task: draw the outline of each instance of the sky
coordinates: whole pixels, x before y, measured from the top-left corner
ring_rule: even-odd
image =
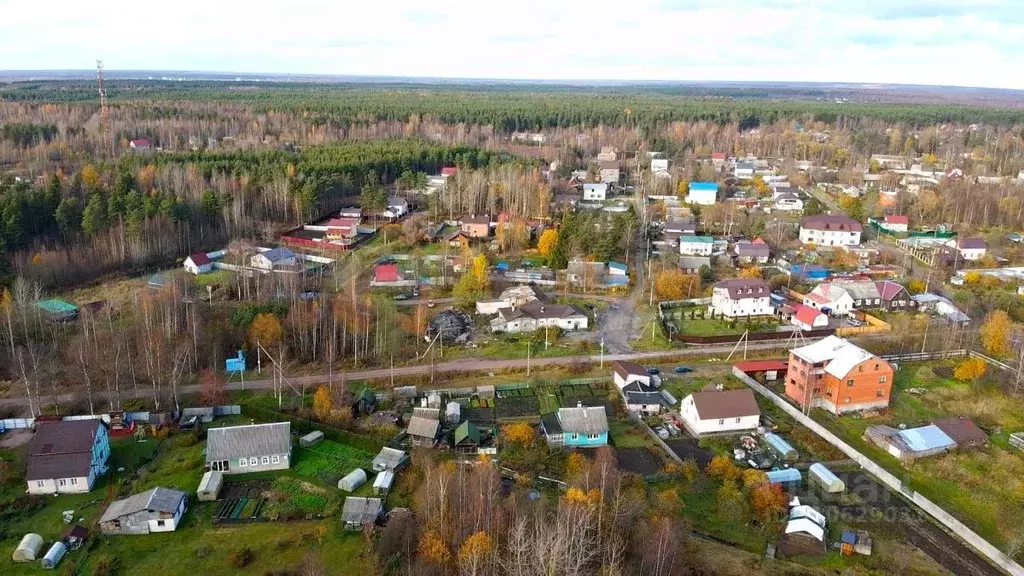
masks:
[[[291,0],[273,3],[256,0],[177,0],[166,5],[124,0],[85,2],[79,0],[0,0],[0,70],[89,69],[102,57],[108,70],[185,70],[190,71],[521,79],[711,81],[783,81],[927,84],[1024,89],[1024,0],[860,0],[854,1],[780,0],[521,0],[498,2],[458,0]]]

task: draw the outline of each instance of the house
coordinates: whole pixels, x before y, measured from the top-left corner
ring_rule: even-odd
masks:
[[[374,458],[371,465],[373,470],[377,472],[389,471],[394,472],[399,471],[409,464],[410,458],[404,451],[384,446]]]
[[[954,248],[959,252],[959,256],[965,260],[970,261],[974,261],[981,260],[985,255],[987,251],[987,247],[983,239],[979,238],[967,238],[959,240],[953,238],[947,242],[947,246]]]
[[[794,312],[790,322],[802,330],[807,331],[828,327],[829,321],[828,316],[820,310],[811,306],[797,304],[793,306]]]
[[[490,217],[485,214],[480,216],[472,216],[463,218],[461,222],[461,231],[467,235],[470,239],[481,238],[487,238],[490,234]]]
[[[343,527],[348,530],[361,530],[365,527],[375,525],[384,515],[384,507],[383,500],[379,498],[356,497],[350,496],[345,498],[341,515],[342,519]]]
[[[467,419],[459,425],[455,430],[452,438],[453,446],[456,450],[475,453],[481,442],[481,435],[479,429]]]
[[[131,150],[138,152],[148,152],[151,148],[151,144],[150,140],[143,138],[131,140],[129,146]]]
[[[357,223],[362,221],[362,209],[359,207],[348,207],[342,208],[339,212],[339,217],[345,219],[355,219]]]
[[[966,450],[986,447],[989,441],[988,435],[970,420],[965,418],[950,417],[933,420],[932,424],[938,428],[955,442],[959,450]]]
[[[603,284],[607,273],[607,268],[605,262],[594,262],[579,260],[569,261],[567,269],[566,277],[569,284],[574,285],[581,286],[585,288]]]
[[[915,309],[917,305],[916,301],[912,299],[909,293],[905,287],[898,283],[890,280],[874,282],[881,302],[881,308],[891,312],[909,310]]]
[[[466,232],[460,229],[447,237],[446,241],[450,247],[456,248],[464,250],[469,248],[470,244],[470,235]]]
[[[443,167],[441,170],[441,176],[447,178],[455,175],[459,173],[459,168],[455,166],[450,167]]]
[[[392,283],[404,280],[404,278],[400,271],[397,263],[393,262],[388,262],[384,263],[376,264],[374,268],[374,283]]]
[[[731,390],[715,390],[695,392],[683,399],[680,409],[680,415],[688,431],[695,436],[706,434],[743,431],[756,429],[760,424],[760,411],[753,393],[749,388]]]
[[[26,477],[28,494],[84,493],[90,491],[99,475],[106,471],[110,450],[107,427],[98,419],[70,421],[37,422],[34,435],[29,445]]]
[[[796,211],[803,210],[804,204],[797,194],[790,192],[785,192],[774,197],[774,207],[776,210],[791,211]]]
[[[583,200],[588,201],[603,201],[607,199],[608,183],[587,183],[583,184]]]
[[[906,169],[907,161],[906,156],[898,155],[873,154],[870,160],[876,163],[884,170],[894,169],[897,170],[902,170]]]
[[[711,158],[713,165],[717,168],[721,167],[728,159],[728,155],[725,153],[712,153]]]
[[[131,496],[125,499],[113,501],[99,520],[100,531],[105,534],[135,535],[174,531],[180,522],[188,504],[188,496],[185,492],[161,487],[157,487],[142,493]]]
[[[908,232],[909,226],[909,218],[905,215],[887,215],[878,224],[879,227],[887,231],[895,233],[904,233]]]
[[[638,364],[624,360],[615,362],[612,367],[613,373],[613,379],[617,387],[621,390],[627,385],[634,382],[638,382],[646,386],[651,386],[652,377],[646,369]]]
[[[603,446],[607,445],[608,437],[608,421],[604,406],[588,407],[578,405],[577,407],[561,408],[557,411],[554,418],[547,418],[542,420],[542,427],[549,444],[581,448]]]
[[[324,236],[328,241],[345,240],[349,240],[355,238],[358,234],[358,226],[360,222],[359,218],[347,217],[341,217],[339,218],[333,218],[324,223]]]
[[[290,465],[291,441],[290,433],[291,427],[290,422],[277,422],[208,429],[207,433],[206,456],[206,470],[220,471],[226,474],[234,474],[288,469]]]
[[[492,332],[521,333],[528,333],[541,329],[554,327],[567,331],[585,330],[588,326],[589,318],[583,311],[573,305],[553,304],[545,300],[532,301],[519,307],[499,308],[497,312],[498,316],[490,322]]]
[[[415,446],[420,447],[432,447],[437,444],[437,439],[440,427],[440,410],[437,408],[414,408],[413,415],[410,419],[406,431],[410,438],[411,443]]]
[[[650,168],[652,173],[656,175],[664,174],[668,175],[669,164],[669,160],[664,158],[652,158],[650,164]]]
[[[734,251],[739,262],[744,263],[768,263],[770,256],[770,248],[762,239],[758,238],[752,242],[746,241],[737,242],[734,246]]]
[[[800,241],[805,244],[814,244],[824,246],[856,246],[860,244],[863,227],[861,223],[845,215],[815,215],[802,218],[799,234]]]
[[[600,153],[597,156],[598,162],[603,162],[616,161],[618,151],[616,147],[612,146],[603,146]]]
[[[735,164],[734,171],[734,177],[738,179],[753,179],[755,172],[755,167],[753,163],[747,162],[739,162]]]
[[[844,290],[849,294],[853,301],[853,307],[856,309],[868,309],[881,307],[881,297],[874,281],[866,280],[861,281],[849,280],[836,280],[832,282],[833,288],[838,288]]]
[[[627,411],[644,415],[658,414],[663,407],[670,408],[675,402],[671,395],[666,396],[667,392],[663,393],[656,388],[638,381],[633,381],[621,388],[620,392]]]
[[[535,300],[547,300],[546,296],[534,285],[522,285],[511,287],[502,291],[498,298],[493,300],[478,300],[476,303],[476,312],[479,314],[490,315],[498,313],[498,310],[502,308],[512,308],[521,307]]]
[[[709,257],[691,256],[680,256],[679,261],[679,266],[681,271],[687,274],[699,274],[701,269],[706,266],[710,269],[711,267],[711,261]]]
[[[958,308],[947,298],[930,293],[924,293],[922,294],[912,295],[911,298],[917,305],[918,309],[924,312],[933,312],[938,315],[945,317],[948,321],[960,324],[966,326],[971,320],[969,316]]]
[[[685,202],[689,204],[706,205],[713,205],[717,202],[718,186],[716,182],[690,182]]]
[[[908,462],[921,458],[936,455],[950,451],[956,448],[956,442],[936,425],[931,425],[914,428],[899,430],[883,425],[876,425],[867,427],[864,433],[864,437],[885,450],[891,455],[904,462]]]
[[[190,255],[186,258],[183,265],[186,271],[195,275],[211,272],[212,268],[212,262],[206,253],[198,252]]]
[[[714,247],[714,238],[710,236],[682,235],[679,239],[680,254],[690,256],[709,256],[713,253]]]
[[[671,217],[665,220],[664,229],[664,233],[676,233],[681,235],[688,234],[695,234],[697,229],[695,221],[691,218],[673,218]]]
[[[711,312],[730,318],[773,314],[773,308],[770,302],[771,287],[765,281],[758,279],[731,279],[716,283],[713,288],[711,307]]]
[[[894,374],[892,366],[887,362],[846,340],[833,336],[829,336],[819,341],[790,351],[785,392],[788,397],[802,407],[819,407],[837,415],[855,411],[888,407]]]
[[[369,415],[373,413],[377,404],[377,400],[376,393],[369,386],[363,386],[358,393],[354,395],[350,403],[350,407],[352,415],[357,418],[361,416]]]
[[[599,176],[600,182],[607,183],[618,183],[620,178],[620,169],[618,163],[614,161],[604,161],[600,163],[600,171]]]
[[[288,248],[280,247],[258,253],[251,258],[251,266],[258,269],[270,271],[279,268],[296,265],[297,261],[296,255]]]
[[[406,199],[399,197],[389,197],[387,201],[387,207],[383,213],[384,218],[398,219],[409,213],[409,205]]]

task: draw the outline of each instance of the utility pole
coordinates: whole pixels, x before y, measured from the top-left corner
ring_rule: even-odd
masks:
[[[530,353],[532,341],[528,340],[527,362],[527,377],[531,376],[530,375]]]
[[[600,368],[603,369],[604,353],[605,344],[604,341],[604,337],[602,334],[600,345]]]
[[[99,58],[96,62],[98,87],[100,102],[100,130],[103,143],[101,150],[106,151],[109,146],[110,156],[114,156],[113,143],[110,134],[109,117],[109,113],[105,89],[103,83],[103,76],[104,62]]]

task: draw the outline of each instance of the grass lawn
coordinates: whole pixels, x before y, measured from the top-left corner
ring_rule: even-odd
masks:
[[[626,417],[609,419],[609,433],[611,442],[618,448],[631,448],[654,447],[655,443],[649,435]]]
[[[703,474],[694,479],[690,490],[680,490],[683,506],[682,514],[691,520],[695,530],[730,542],[749,552],[762,553],[768,539],[766,535],[743,519],[741,513],[731,513],[719,509],[717,494],[719,483]]]
[[[693,336],[712,336],[739,335],[749,328],[752,331],[774,331],[778,326],[778,322],[773,319],[764,319],[754,320],[748,325],[745,320],[740,319],[733,323],[719,319],[701,318],[690,319],[685,318],[677,322],[683,334]]]
[[[207,286],[213,286],[226,284],[230,282],[234,273],[227,270],[219,269],[206,273],[197,275],[195,279],[197,286],[204,289]]]
[[[495,337],[475,348],[462,347],[458,349],[458,357],[478,357],[494,359],[527,359],[528,345],[526,336],[521,338],[509,335],[496,335]],[[532,358],[545,358],[586,354],[591,354],[590,350],[582,352],[578,344],[566,341],[558,342],[552,334],[546,351],[542,333],[539,341],[535,339],[530,346],[528,355]]]
[[[869,418],[850,416],[838,418],[820,410],[813,411],[812,416],[932,501],[944,508],[992,543],[1004,549],[1024,524],[1024,458],[1000,445],[1008,432],[1024,429],[1024,401],[1007,397],[993,384],[984,382],[964,383],[936,376],[931,367],[943,364],[905,364],[895,376],[892,399],[888,413]],[[990,447],[983,450],[930,457],[905,465],[876,446],[862,439],[863,432],[870,425],[884,424],[894,426],[900,424],[917,425],[939,416],[967,416],[989,431],[1000,426],[1004,433],[996,436]],[[910,387],[925,388],[925,394],[917,395],[904,391]]]

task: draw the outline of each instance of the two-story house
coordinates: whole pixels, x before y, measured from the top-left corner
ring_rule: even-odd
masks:
[[[37,422],[35,433],[29,445],[26,475],[27,489],[30,494],[81,493],[90,491],[98,477],[106,471],[110,450],[107,428],[100,418],[74,421]]]
[[[881,301],[881,307],[888,311],[899,311],[916,309],[917,305],[905,287],[898,283],[890,280],[874,282]]]
[[[845,315],[852,311],[854,307],[854,300],[850,293],[842,287],[830,282],[826,282],[818,285],[804,296],[803,305],[835,315]]]
[[[762,264],[768,262],[771,254],[769,246],[762,239],[758,238],[752,242],[748,241],[742,241],[738,242],[734,245],[734,249],[738,262]]]
[[[461,230],[471,238],[487,238],[490,234],[490,217],[487,215],[474,216],[464,217],[461,221]]]
[[[750,316],[769,315],[773,313],[773,308],[770,302],[771,289],[767,282],[759,279],[731,279],[716,283],[713,288],[711,307],[711,312],[732,318]]]
[[[679,237],[679,246],[681,255],[690,256],[711,256],[714,250],[714,238],[710,236],[701,236],[684,234]]]
[[[819,407],[837,415],[855,411],[888,407],[894,374],[893,368],[885,361],[846,340],[832,335],[822,340],[790,351],[785,394],[802,407]]]
[[[583,186],[583,200],[588,201],[603,201],[607,199],[608,183],[585,183]]]
[[[805,244],[814,244],[824,246],[856,246],[860,245],[863,228],[861,223],[845,215],[815,215],[802,218],[799,235],[800,241]]]
[[[691,182],[689,185],[687,195],[685,200],[687,204],[708,205],[712,205],[717,202],[718,186],[716,182]]]
[[[600,163],[600,169],[599,176],[601,182],[605,183],[618,184],[620,177],[620,168],[618,163],[614,161],[605,161]]]

